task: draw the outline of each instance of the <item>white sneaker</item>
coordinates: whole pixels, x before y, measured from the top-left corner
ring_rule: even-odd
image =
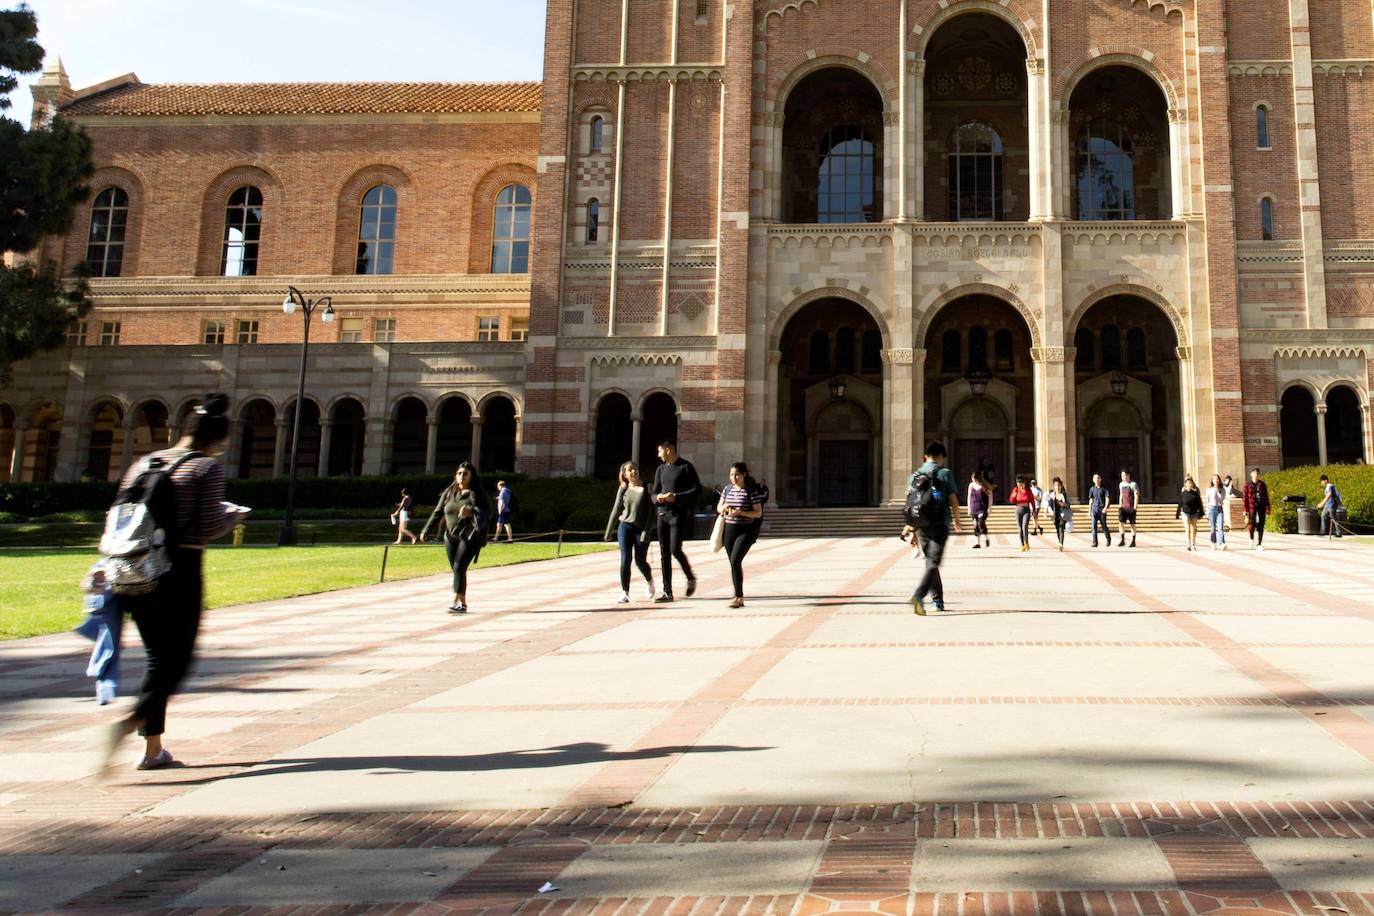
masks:
[[[1223,551],[1227,550],[1227,545],[1226,543],[1222,543],[1219,548],[1219,549]]]
[[[652,600],[655,596],[655,588],[653,582],[649,581],[646,585],[646,596],[648,600]]]
[[[1256,545],[1255,550],[1259,552],[1263,552],[1264,548],[1263,548],[1262,544],[1260,545]]]
[[[618,598],[617,604],[626,604],[630,602],[630,598],[628,592],[622,592],[619,599]]]

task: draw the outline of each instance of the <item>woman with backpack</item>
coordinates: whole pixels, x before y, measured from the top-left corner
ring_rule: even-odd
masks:
[[[973,526],[974,549],[978,549],[982,546],[990,547],[990,539],[988,535],[987,521],[995,489],[983,476],[980,471],[974,470],[967,492],[967,504]],[[981,536],[983,544],[979,545]]]
[[[1062,478],[1054,477],[1051,489],[1045,497],[1045,502],[1055,528],[1059,551],[1063,553],[1066,533],[1072,524],[1072,506],[1071,499],[1066,490]]]
[[[131,467],[124,477],[116,504],[127,503],[133,486],[151,487],[147,505],[156,507],[160,487],[170,487],[169,511],[174,506],[174,525],[157,519],[164,533],[170,567],[147,588],[119,596],[121,607],[131,614],[145,648],[146,665],[138,700],[129,715],[114,725],[107,751],[107,766],[123,739],[136,730],[144,739],[144,750],[135,767],[141,770],[159,769],[177,763],[163,745],[167,703],[186,675],[192,662],[203,608],[203,561],[205,544],[224,535],[241,521],[248,510],[225,502],[225,471],[211,456],[221,451],[229,434],[228,396],[210,393],[194,411],[192,430],[171,448],[154,452]],[[119,579],[114,577],[114,590],[120,590]]]
[[[1029,531],[1032,515],[1038,506],[1034,495],[1029,485],[1028,478],[1024,475],[1018,475],[1015,487],[1008,497],[1008,502],[1016,507],[1016,514],[1022,553],[1030,550]]]
[[[1191,475],[1186,475],[1184,484],[1180,494],[1175,518],[1183,517],[1188,552],[1196,551],[1196,545],[1198,522],[1203,514],[1203,497],[1201,492]]]
[[[447,611],[452,614],[467,614],[466,595],[467,569],[476,560],[485,542],[489,515],[487,498],[475,466],[465,461],[456,470],[453,483],[439,495],[434,508],[419,537],[420,543],[426,543],[430,528],[435,527],[442,532],[446,555],[453,572],[454,599]]]

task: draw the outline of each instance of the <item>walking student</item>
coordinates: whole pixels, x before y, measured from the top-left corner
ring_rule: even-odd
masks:
[[[1204,499],[1209,525],[1209,536],[1213,550],[1227,550],[1226,534],[1227,530],[1226,519],[1226,505],[1229,500],[1229,487],[1220,475],[1213,474]]]
[[[1023,553],[1030,550],[1029,536],[1031,520],[1037,507],[1037,503],[1033,492],[1030,487],[1028,479],[1025,475],[1018,475],[1016,479],[1016,485],[1009,495],[1008,502],[1016,507],[1016,516],[1020,541],[1020,548]]]
[[[144,751],[136,765],[139,770],[159,769],[177,763],[163,745],[167,704],[191,667],[203,608],[203,561],[205,544],[225,534],[241,521],[246,509],[225,502],[225,471],[211,456],[222,451],[229,433],[228,397],[212,393],[194,410],[192,431],[169,449],[158,451],[130,467],[120,487],[123,492],[156,461],[171,467],[165,482],[171,484],[176,510],[176,536],[168,538],[170,570],[157,580],[154,589],[143,594],[119,596],[120,607],[131,614],[145,648],[147,661],[138,699],[129,715],[114,725],[108,750],[109,763],[123,738],[136,730],[144,739]]]
[[[1336,516],[1337,511],[1343,504],[1340,492],[1325,473],[1319,478],[1323,488],[1323,497],[1317,508],[1321,512],[1322,532],[1329,538],[1342,538],[1341,528]]]
[[[1176,518],[1182,517],[1183,521],[1188,552],[1193,552],[1197,550],[1196,544],[1198,523],[1204,512],[1203,496],[1192,475],[1186,475],[1180,494],[1176,511]]]
[[[499,543],[503,528],[507,537],[507,543],[513,543],[513,530],[511,526],[511,521],[514,509],[514,497],[505,480],[497,481],[497,496],[496,503],[497,519],[494,540]]]
[[[442,533],[446,556],[453,573],[453,601],[447,611],[452,614],[464,614],[469,611],[466,601],[468,568],[478,557],[486,539],[488,512],[488,501],[475,466],[464,461],[456,470],[453,482],[438,497],[436,504],[419,537],[420,543],[425,543],[432,527]]]
[[[675,441],[665,439],[659,443],[657,454],[662,463],[655,471],[651,496],[657,511],[657,536],[659,541],[662,576],[662,591],[655,601],[659,603],[673,602],[672,567],[674,559],[679,563],[686,578],[686,597],[692,597],[696,589],[697,581],[683,547],[684,541],[691,537],[695,505],[700,488],[699,478],[693,464],[679,455]]]
[[[923,463],[913,476],[913,485],[920,484],[925,477],[935,499],[944,504],[942,509],[926,521],[923,527],[914,528],[909,524],[903,528],[903,536],[914,534],[913,540],[918,540],[925,559],[925,573],[910,598],[915,614],[924,616],[927,612],[924,599],[928,594],[931,598],[931,607],[938,612],[946,610],[940,568],[951,522],[956,532],[962,532],[957,513],[959,509],[952,472],[946,467],[947,453],[944,444],[936,439],[926,446]]]
[[[1117,547],[1125,546],[1125,531],[1128,524],[1131,531],[1131,540],[1130,547],[1136,547],[1136,528],[1137,510],[1139,499],[1139,487],[1132,479],[1130,471],[1123,469],[1121,473],[1121,481],[1119,486],[1118,515],[1120,540]]]
[[[716,508],[717,513],[725,518],[724,546],[730,565],[734,596],[729,608],[741,608],[744,604],[743,581],[743,560],[757,539],[763,512],[764,494],[749,476],[749,470],[745,462],[736,462],[729,469],[730,482],[723,489]]]
[[[1066,534],[1072,527],[1073,512],[1071,499],[1066,490],[1062,478],[1056,476],[1052,481],[1051,489],[1045,498],[1046,508],[1050,512],[1058,543],[1058,548],[1061,553],[1064,549],[1065,539]]]
[[[1225,490],[1225,496],[1223,504],[1223,530],[1228,533],[1232,530],[1232,509],[1231,500],[1242,495],[1236,490],[1232,476],[1228,474],[1224,477],[1222,482]]]
[[[655,592],[653,573],[647,558],[648,548],[654,528],[654,506],[641,478],[638,466],[631,460],[621,466],[619,473],[619,486],[603,539],[610,541],[615,531],[620,553],[620,577],[621,595],[617,603],[630,603],[629,593],[632,563],[640,571],[646,583],[647,600],[653,600]]]
[[[974,470],[967,491],[967,504],[973,528],[974,541],[972,547],[977,550],[982,546],[990,547],[990,539],[988,534],[987,521],[994,495],[995,487],[985,480],[980,471]],[[983,543],[980,545],[980,535]]]
[[[1263,538],[1266,519],[1271,509],[1270,498],[1266,482],[1262,480],[1259,468],[1255,466],[1250,473],[1250,481],[1246,483],[1243,493],[1243,505],[1252,547],[1259,552],[1263,552]]]
[[[1091,534],[1091,547],[1099,546],[1098,534],[1099,524],[1106,541],[1101,546],[1111,546],[1112,538],[1107,518],[1107,513],[1111,503],[1109,489],[1103,485],[1101,474],[1094,474],[1092,478],[1093,483],[1088,492],[1088,507],[1090,512]]]
[[[1043,529],[1041,526],[1040,521],[1044,492],[1035,479],[1029,480],[1029,487],[1034,499],[1034,503],[1032,509],[1032,522],[1034,526],[1036,535],[1039,536],[1043,534]]]
[[[407,489],[402,488],[401,498],[394,508],[393,513],[393,520],[397,527],[397,536],[395,544],[401,544],[404,537],[409,539],[412,544],[417,543],[417,537],[408,529],[413,503],[412,498]]]

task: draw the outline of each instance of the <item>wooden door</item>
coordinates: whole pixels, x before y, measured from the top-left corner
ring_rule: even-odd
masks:
[[[957,492],[964,493],[971,479],[972,471],[981,468],[992,470],[992,482],[998,484],[1000,494],[1009,491],[1003,484],[1001,470],[1004,462],[1005,446],[1004,440],[1000,438],[956,438],[950,464],[954,476]]]
[[[1113,487],[1113,502],[1115,503],[1115,491],[1113,482],[1120,480],[1120,471],[1124,469],[1130,471],[1133,479],[1139,482],[1141,478],[1141,467],[1139,441],[1137,437],[1103,437],[1088,439],[1088,465],[1084,478],[1090,481],[1093,474],[1100,474],[1108,487]]]
[[[822,440],[818,445],[818,477],[817,488],[818,504],[822,506],[856,506],[869,504],[869,443],[865,441],[833,440]]]

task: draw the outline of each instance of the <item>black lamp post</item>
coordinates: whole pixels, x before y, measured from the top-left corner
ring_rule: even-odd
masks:
[[[989,383],[993,377],[987,369],[978,368],[969,371],[966,376],[972,395],[976,397],[981,397],[986,394]]]
[[[830,380],[829,385],[830,394],[833,399],[843,399],[846,391],[846,378],[842,375],[837,375]]]
[[[335,317],[331,297],[327,296],[312,300],[308,299],[295,286],[289,286],[287,295],[282,302],[283,313],[291,315],[299,308],[303,315],[304,328],[298,378],[298,394],[295,407],[285,522],[279,534],[278,546],[294,546],[297,540],[293,522],[301,425],[311,317],[317,308],[324,308],[320,319],[325,323],[332,323]]]
[[[1127,390],[1129,382],[1128,376],[1120,370],[1115,370],[1110,377],[1110,386],[1112,391],[1115,396],[1120,397],[1124,396]]]

